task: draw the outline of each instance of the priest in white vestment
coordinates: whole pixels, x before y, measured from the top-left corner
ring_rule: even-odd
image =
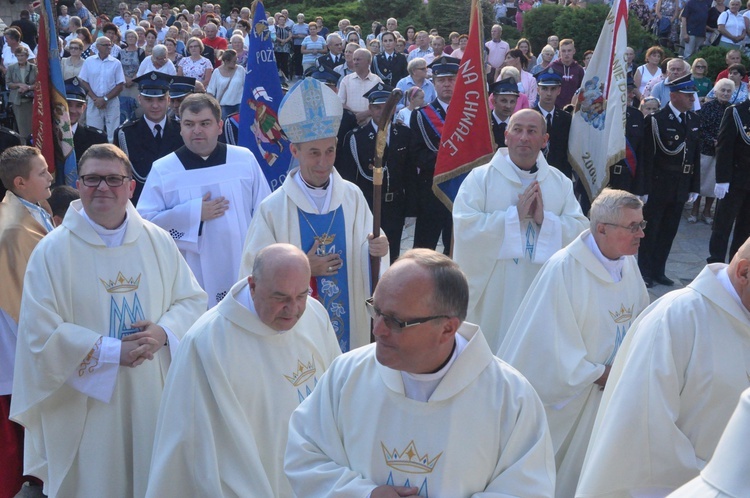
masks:
[[[94,145],[80,158],[78,188],[82,199],[71,204],[62,225],[41,240],[29,260],[24,286],[19,323],[11,418],[26,428],[24,472],[44,481],[44,493],[50,497],[132,497],[145,495],[159,403],[171,358],[181,338],[205,308],[205,296],[168,233],[139,217],[129,200],[135,188],[130,162],[124,152],[110,144]]]
[[[479,327],[464,321],[468,299],[468,283],[457,265],[446,256],[427,249],[413,249],[402,256],[386,271],[366,307],[373,318],[376,343],[345,354],[335,360],[312,393],[291,416],[284,469],[297,496],[350,496],[354,497],[431,496],[457,498],[480,497],[552,497],[555,477],[552,446],[542,404],[530,384],[517,371],[493,355]]]
[[[632,326],[621,347],[611,371],[593,430],[576,495],[580,497],[663,497],[699,474],[713,454],[724,429],[750,379],[750,279],[750,242],[745,242],[729,265],[718,263],[708,265],[686,288],[668,293],[646,309]]]
[[[568,244],[585,229],[588,223],[574,195],[572,182],[557,169],[548,165],[541,151],[547,144],[546,122],[535,110],[522,110],[512,115],[505,134],[507,148],[500,148],[489,164],[473,169],[460,187],[453,207],[454,237],[453,256],[469,279],[470,295],[468,319],[481,327],[492,351],[497,351],[525,294],[542,265],[556,252]]]
[[[747,448],[750,440],[750,389],[746,389],[741,396],[739,403],[720,439],[713,456],[698,476],[669,495],[669,498],[746,498],[750,489],[750,453]]]
[[[635,258],[645,226],[640,198],[624,191],[604,189],[592,203],[590,227],[546,262],[535,279],[521,304],[497,355],[519,370],[533,386],[544,404],[555,452],[557,472],[556,498],[569,498],[574,496],[597,411],[615,355],[632,322],[649,304],[649,297]]]
[[[306,255],[289,244],[274,244],[261,251],[256,259],[252,275],[238,282],[221,302],[202,316],[188,332],[170,369],[159,415],[147,497],[175,496],[295,498],[282,469],[290,414],[312,391],[335,357],[341,354],[336,337],[325,309],[308,294],[310,271]]]
[[[368,344],[370,340],[370,321],[363,303],[371,293],[370,257],[381,258],[381,271],[388,266],[388,239],[383,235],[372,238],[372,214],[362,193],[357,186],[343,179],[333,167],[336,153],[336,138],[343,111],[341,101],[334,92],[314,78],[306,78],[295,85],[283,99],[279,112],[279,122],[292,143],[291,150],[300,165],[289,173],[281,187],[275,191],[262,203],[247,232],[240,270],[240,276],[249,274],[258,251],[275,242],[291,243],[307,254],[312,272],[311,285],[313,296],[319,299],[328,312],[343,352]]]
[[[216,305],[236,282],[242,254],[243,237],[262,200],[270,193],[269,185],[254,155],[248,149],[217,142],[223,127],[220,107],[215,98],[207,94],[191,94],[181,103],[181,135],[186,145],[154,162],[136,207],[143,217],[169,232],[201,285],[208,295],[208,308]]]

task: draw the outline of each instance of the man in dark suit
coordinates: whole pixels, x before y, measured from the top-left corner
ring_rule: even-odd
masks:
[[[408,65],[406,57],[402,54],[395,51],[396,40],[393,33],[387,32],[382,35],[382,40],[383,52],[374,57],[371,66],[371,71],[382,79],[384,83],[391,86],[395,86],[399,80],[409,75],[407,68]]]
[[[489,85],[489,90],[492,97],[494,109],[491,114],[491,119],[493,135],[497,148],[506,147],[505,140],[505,133],[509,119],[513,113],[518,99],[519,93],[517,84],[513,78],[507,78]]]
[[[540,73],[537,77],[539,103],[533,108],[541,113],[546,120],[549,137],[548,146],[543,151],[548,163],[558,169],[567,177],[573,179],[572,168],[568,160],[568,143],[571,124],[571,116],[566,112],[555,108],[555,102],[561,91],[562,79],[560,75],[550,69]]]
[[[636,195],[645,195],[643,158],[644,153],[643,148],[644,129],[645,125],[643,115],[640,110],[632,106],[636,88],[632,77],[628,76],[627,80],[628,90],[628,105],[626,109],[626,157],[610,167],[609,181],[608,185],[610,188],[624,190]]]
[[[107,143],[107,134],[96,128],[79,124],[80,117],[85,114],[87,105],[86,100],[86,91],[80,84],[80,80],[76,77],[65,80],[66,95],[72,127],[74,144],[74,149],[77,161],[81,158],[84,152],[93,145]]]
[[[326,39],[326,44],[328,49],[328,53],[322,56],[317,59],[318,64],[332,70],[334,68],[344,63],[345,61],[343,54],[344,43],[340,36],[335,33],[330,33]]]
[[[437,98],[427,105],[413,112],[411,116],[410,127],[412,134],[409,150],[409,158],[407,176],[407,187],[409,202],[416,202],[416,207],[407,206],[407,213],[410,217],[413,209],[416,213],[417,219],[415,228],[414,247],[435,249],[442,233],[444,253],[449,255],[452,238],[452,218],[451,213],[432,191],[433,179],[437,155],[448,106],[452,97],[459,66],[459,59],[443,56],[433,61],[429,66],[433,72],[433,77]]]
[[[383,159],[383,181],[381,193],[381,226],[389,241],[391,264],[399,257],[402,234],[405,220],[406,207],[404,174],[407,162],[410,137],[410,129],[402,125],[392,123],[388,137]],[[373,167],[375,158],[378,125],[384,106],[392,91],[392,87],[382,84],[378,84],[363,95],[368,99],[371,118],[366,124],[349,132],[346,137],[335,165],[338,172],[344,179],[356,184],[362,191],[372,211],[373,208]]]
[[[709,246],[710,256],[706,259],[710,263],[726,261],[729,238],[734,224],[734,231],[728,257],[730,261],[750,233],[750,99],[741,103],[731,106],[724,113],[718,135],[716,150],[716,184],[714,192],[719,200],[716,211]]]
[[[697,91],[689,73],[667,84],[670,91],[670,101],[667,106],[647,117],[645,121],[645,144],[644,158],[646,190],[649,198],[642,212],[648,225],[640,245],[638,261],[641,273],[648,288],[656,284],[670,286],[675,283],[665,275],[666,262],[678,228],[683,207],[686,202],[693,202],[698,195],[700,180],[699,118],[692,110]]]
[[[153,162],[176,150],[184,145],[180,132],[180,125],[178,121],[167,118],[167,110],[169,106],[169,90],[172,77],[166,74],[153,71],[133,80],[139,84],[139,103],[144,112],[143,116],[133,121],[128,120],[115,131],[114,144],[121,148],[128,155],[133,166],[133,175],[136,182],[136,187],[132,200],[136,204]]]

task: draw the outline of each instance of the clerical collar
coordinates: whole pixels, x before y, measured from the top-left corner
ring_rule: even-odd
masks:
[[[329,179],[321,186],[314,186],[308,183],[304,178],[300,172],[299,176],[305,187],[306,187],[311,190],[326,190],[330,184],[330,176]]]
[[[722,286],[732,297],[734,301],[738,304],[745,314],[746,316],[750,316],[750,313],[743,303],[739,295],[733,285],[729,277],[728,271],[729,265],[725,266],[717,272],[716,277]]]
[[[604,267],[614,280],[616,282],[622,281],[622,272],[624,265],[625,258],[622,256],[615,260],[607,258],[601,251],[592,233],[589,233],[583,237],[584,244],[589,248],[596,258]]]
[[[417,374],[401,371],[402,378],[406,397],[418,401],[427,402],[439,384],[448,372],[456,360],[465,349],[469,341],[459,333],[455,333],[454,351],[449,357],[446,363],[437,372],[422,374]]]
[[[108,248],[117,247],[121,246],[124,240],[125,235],[129,220],[129,216],[126,210],[125,218],[120,226],[114,229],[108,229],[100,225],[91,219],[83,208],[79,212],[85,220],[89,223],[96,233],[100,236],[102,240]]]
[[[331,180],[332,172],[327,184],[323,187],[318,188],[310,186],[302,177],[301,171],[299,169],[293,178],[313,206],[317,209],[318,213],[315,214],[325,214],[329,213],[332,194],[332,187]]]
[[[531,177],[533,180],[538,172],[538,168],[536,163],[528,170],[522,169],[511,160],[508,155],[508,162],[514,167],[517,172],[522,177]]]
[[[227,148],[226,144],[219,142],[216,147],[209,156],[205,159],[191,151],[184,145],[174,152],[184,167],[188,170],[204,168],[226,164],[227,152]]]

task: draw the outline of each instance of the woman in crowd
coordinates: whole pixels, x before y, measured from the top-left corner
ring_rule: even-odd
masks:
[[[213,65],[209,60],[201,55],[204,49],[203,42],[197,37],[193,37],[188,40],[187,46],[188,56],[180,59],[177,69],[177,75],[182,76],[193,77],[202,82],[205,87],[209,84],[213,70]]]
[[[292,50],[292,34],[290,29],[286,27],[286,18],[283,14],[279,16],[278,21],[275,27],[276,35],[276,39],[274,43],[274,51],[276,58],[278,68],[284,75],[287,79],[291,77],[289,62],[290,62],[290,54]]]
[[[645,117],[659,110],[660,108],[660,102],[658,98],[650,96],[642,98],[639,109]]]
[[[747,33],[746,29],[745,18],[739,12],[741,5],[740,0],[731,0],[729,4],[729,10],[721,13],[717,20],[717,24],[718,30],[721,35],[719,46],[731,49],[741,49],[741,43],[744,39]]]
[[[696,58],[693,62],[691,69],[692,79],[698,91],[698,96],[702,102],[712,88],[712,81],[706,75],[708,69],[708,65],[705,59],[701,58]]]
[[[66,37],[70,32],[69,24],[71,16],[68,13],[68,6],[63,4],[60,7],[60,12],[57,19],[57,26],[60,37]]]
[[[699,194],[706,198],[702,215],[702,219],[706,224],[711,225],[713,221],[711,210],[714,200],[714,189],[716,181],[715,173],[716,163],[715,150],[721,121],[725,111],[730,104],[730,99],[735,90],[735,83],[726,77],[718,80],[712,90],[716,98],[702,106],[699,112],[701,139],[700,187]],[[701,196],[694,202],[691,214],[688,218],[688,223],[697,223],[700,209]]]
[[[452,55],[454,51],[460,49],[460,44],[459,40],[460,34],[454,31],[449,34],[448,40],[449,44],[446,45],[443,52],[447,55]]]
[[[230,45],[232,50],[234,50],[237,55],[237,65],[246,70],[247,64],[248,53],[245,49],[244,42],[244,37],[239,34],[233,34],[230,40]]]
[[[78,76],[81,70],[84,61],[81,57],[83,50],[83,43],[78,38],[70,41],[68,48],[69,56],[61,58],[61,66],[64,80],[66,80]]]
[[[309,67],[316,66],[317,58],[327,53],[327,49],[324,37],[318,35],[318,26],[314,21],[307,24],[309,35],[304,38],[301,45],[302,65],[303,75]]]
[[[134,30],[137,35],[137,39],[136,46],[140,49],[144,50],[145,54],[146,40],[146,32],[145,28],[141,26],[137,26]]]
[[[498,81],[509,78],[513,79],[513,81],[518,82],[522,80],[522,74],[516,67],[510,66],[506,66],[501,69]],[[521,92],[519,95],[514,112],[531,107],[531,101],[527,94]],[[492,101],[492,97],[490,95],[490,106],[494,108],[494,105]],[[520,89],[521,84],[517,83]]]
[[[167,57],[173,64],[176,68],[183,56],[177,49],[177,41],[172,37],[165,37],[164,44],[167,49]]]
[[[366,48],[358,33],[354,30],[348,33],[346,38],[346,42],[349,43],[356,43],[361,48]]]
[[[143,48],[146,56],[150,56],[155,45],[157,41],[157,32],[152,28],[147,29],[145,34],[146,44]]]
[[[520,79],[516,78],[519,91],[527,96],[530,103],[536,102],[537,96],[537,86],[536,81],[532,74],[525,70],[528,60],[520,49],[512,49],[506,54],[504,67],[510,66],[516,68],[520,74]],[[498,77],[495,81],[499,81],[503,77]]]
[[[245,73],[243,69],[237,65],[237,59],[236,52],[232,49],[228,49],[223,52],[221,59],[222,63],[212,74],[206,92],[212,95],[219,101],[222,112],[222,120],[234,113],[239,111],[239,106],[243,95]]]
[[[520,38],[516,44],[515,48],[521,50],[525,57],[530,61],[535,61],[537,57],[532,53],[531,46],[529,40],[525,38]]]
[[[679,31],[679,14],[681,10],[678,6],[678,0],[658,0],[654,9],[655,15],[655,22],[658,23],[660,43],[665,44],[671,48],[678,39]]]
[[[398,112],[396,116],[396,122],[402,124],[407,127],[409,127],[412,112],[425,104],[425,93],[419,86],[413,86],[406,91],[404,98],[407,105],[400,110]]]
[[[468,44],[468,35],[464,34],[459,35],[459,48],[453,51],[451,56],[460,60],[463,56],[465,52],[466,47]]]
[[[590,62],[594,54],[594,50],[588,50],[584,52],[583,62],[582,65],[584,69],[587,69]]]
[[[368,48],[370,51],[373,57],[377,56],[381,51],[381,45],[379,40],[377,39],[373,39],[368,42]]]
[[[714,0],[712,7],[709,9],[708,16],[706,23],[706,41],[711,44],[715,41],[717,37],[721,36],[718,30],[718,17],[726,10],[726,6],[723,0]]]
[[[83,44],[84,48],[80,57],[85,60],[87,58],[95,54],[93,46],[93,41],[92,36],[90,32],[87,28],[83,27],[76,30],[78,38]]]
[[[730,104],[736,104],[744,102],[748,97],[748,85],[743,80],[747,73],[747,72],[743,64],[734,64],[728,67],[728,79],[732,81],[734,85],[733,91],[728,100]],[[706,97],[704,101],[709,102],[717,98],[713,89]]]
[[[416,30],[414,26],[408,25],[404,33],[405,39],[405,48],[406,52],[410,51],[412,47],[416,46]]]
[[[181,56],[185,56],[185,45],[184,41],[180,38],[180,34],[182,27],[182,23],[176,20],[173,25],[169,27],[167,32],[165,38],[172,38],[175,42],[175,48],[176,52]]]
[[[532,75],[536,77],[540,73],[546,69],[550,65],[554,58],[555,50],[550,44],[544,46],[540,53],[541,57],[541,63],[534,65],[530,71]]]
[[[36,65],[28,62],[30,51],[27,47],[21,46],[17,46],[14,52],[17,62],[9,65],[7,69],[6,78],[6,84],[10,92],[10,102],[12,103],[19,135],[20,134],[25,141],[31,133],[32,123],[33,97],[33,90],[38,74],[38,70]]]
[[[137,98],[139,94],[138,87],[133,81],[137,74],[140,64],[146,58],[144,50],[137,46],[138,37],[136,31],[132,30],[128,30],[125,34],[125,46],[121,50],[118,57],[122,65],[125,78],[124,88],[120,95],[124,97]]]
[[[376,21],[372,23],[371,28],[371,33],[366,37],[366,41],[369,46],[369,42],[374,39],[377,39],[379,35],[383,29],[383,25]]]
[[[406,44],[406,40],[402,37],[397,37],[396,42],[395,51],[402,54],[407,55]]]
[[[645,90],[648,83],[653,79],[660,79],[662,76],[662,70],[660,65],[664,56],[664,50],[658,46],[652,46],[647,51],[645,57],[646,63],[640,66],[635,70],[634,77],[634,82],[637,89],[637,95],[639,99],[646,97]]]

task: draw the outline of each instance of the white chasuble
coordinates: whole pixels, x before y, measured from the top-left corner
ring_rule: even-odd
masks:
[[[162,347],[152,360],[134,368],[119,367],[112,398],[106,403],[87,396],[65,382],[69,377],[94,375],[102,337],[120,338],[134,332],[131,323],[145,318],[167,329],[181,338],[205,308],[206,298],[171,238],[161,229],[141,218],[128,202],[128,222],[122,246],[108,248],[82,213],[81,201],[73,201],[62,225],[41,240],[32,254],[26,274],[19,324],[11,418],[26,428],[24,473],[39,477],[44,483],[44,492],[51,497],[140,497],[145,493],[158,408],[171,356],[169,347]]]
[[[750,384],[750,315],[723,286],[717,276],[725,264],[710,264],[685,288],[668,293],[648,307],[633,324],[615,359],[597,416],[576,495],[580,497],[601,497],[664,496],[698,475],[713,454],[720,437],[743,392]]]
[[[542,405],[528,382],[512,368],[492,355],[477,325],[464,323],[458,331],[468,342],[426,403],[405,397],[402,373],[377,363],[374,344],[345,354],[335,360],[314,391],[291,416],[285,463],[285,471],[297,496],[367,496],[379,485],[416,486],[421,497],[550,497],[554,491],[554,466],[552,450]]]
[[[557,476],[556,497],[571,498],[574,494],[602,392],[595,382],[604,373],[605,365],[611,365],[616,353],[632,322],[649,304],[649,297],[634,256],[625,256],[621,281],[617,283],[587,245],[590,231],[586,230],[569,245],[555,254],[544,265],[532,284],[522,302],[497,355],[519,370],[533,386],[544,404],[556,456]]]
[[[157,498],[172,496],[290,498],[294,496],[282,469],[289,417],[302,400],[308,397],[332,361],[340,353],[334,332],[325,310],[315,299],[309,297],[305,312],[293,328],[281,333],[268,327],[242,303],[249,299],[247,278],[234,286],[224,300],[201,317],[184,338],[170,370],[159,417],[152,467],[147,496]]]
[[[345,280],[348,293],[348,309],[343,309],[339,301],[322,299],[328,305],[327,310],[336,329],[338,322],[345,318],[348,322],[350,340],[340,342],[343,352],[368,344],[370,340],[370,321],[364,302],[371,294],[369,250],[367,235],[372,232],[372,214],[363,195],[357,186],[343,179],[334,168],[331,177],[331,198],[328,212],[319,214],[326,215],[337,210],[343,215],[343,225],[345,246],[336,245],[336,249],[345,261],[345,267],[334,278],[339,281]],[[242,279],[251,273],[255,257],[260,250],[274,243],[283,242],[293,244],[307,254],[315,241],[306,235],[303,242],[303,232],[311,231],[304,216],[318,213],[318,211],[295,178],[300,172],[296,167],[289,174],[280,188],[275,191],[262,203],[247,232],[239,275]],[[315,279],[318,293],[334,292],[334,279]],[[388,254],[381,259],[381,274],[387,269],[389,259]],[[319,221],[322,227],[335,220],[327,217]],[[318,229],[319,235],[325,230]],[[309,215],[307,221],[313,222]]]
[[[153,222],[169,232],[201,285],[208,294],[208,307],[212,307],[220,301],[236,281],[242,253],[243,237],[262,200],[270,193],[270,188],[253,154],[245,148],[226,145],[226,163],[194,169],[186,169],[176,152],[154,162],[138,202],[138,210],[144,218]],[[229,201],[228,209],[223,215],[213,219],[201,221],[202,200],[208,193],[211,199],[222,197]]]
[[[540,185],[544,204],[544,221],[540,227],[530,219],[519,220],[516,206],[519,196],[525,190],[516,168],[507,157],[507,149],[500,148],[489,164],[472,170],[460,187],[453,207],[454,235],[453,257],[468,277],[469,285],[469,304],[467,320],[479,324],[486,336],[491,350],[497,351],[528,288],[544,262],[560,249],[569,243],[589,225],[574,195],[572,182],[555,168],[548,165],[541,152],[537,160],[538,171],[536,178]]]

